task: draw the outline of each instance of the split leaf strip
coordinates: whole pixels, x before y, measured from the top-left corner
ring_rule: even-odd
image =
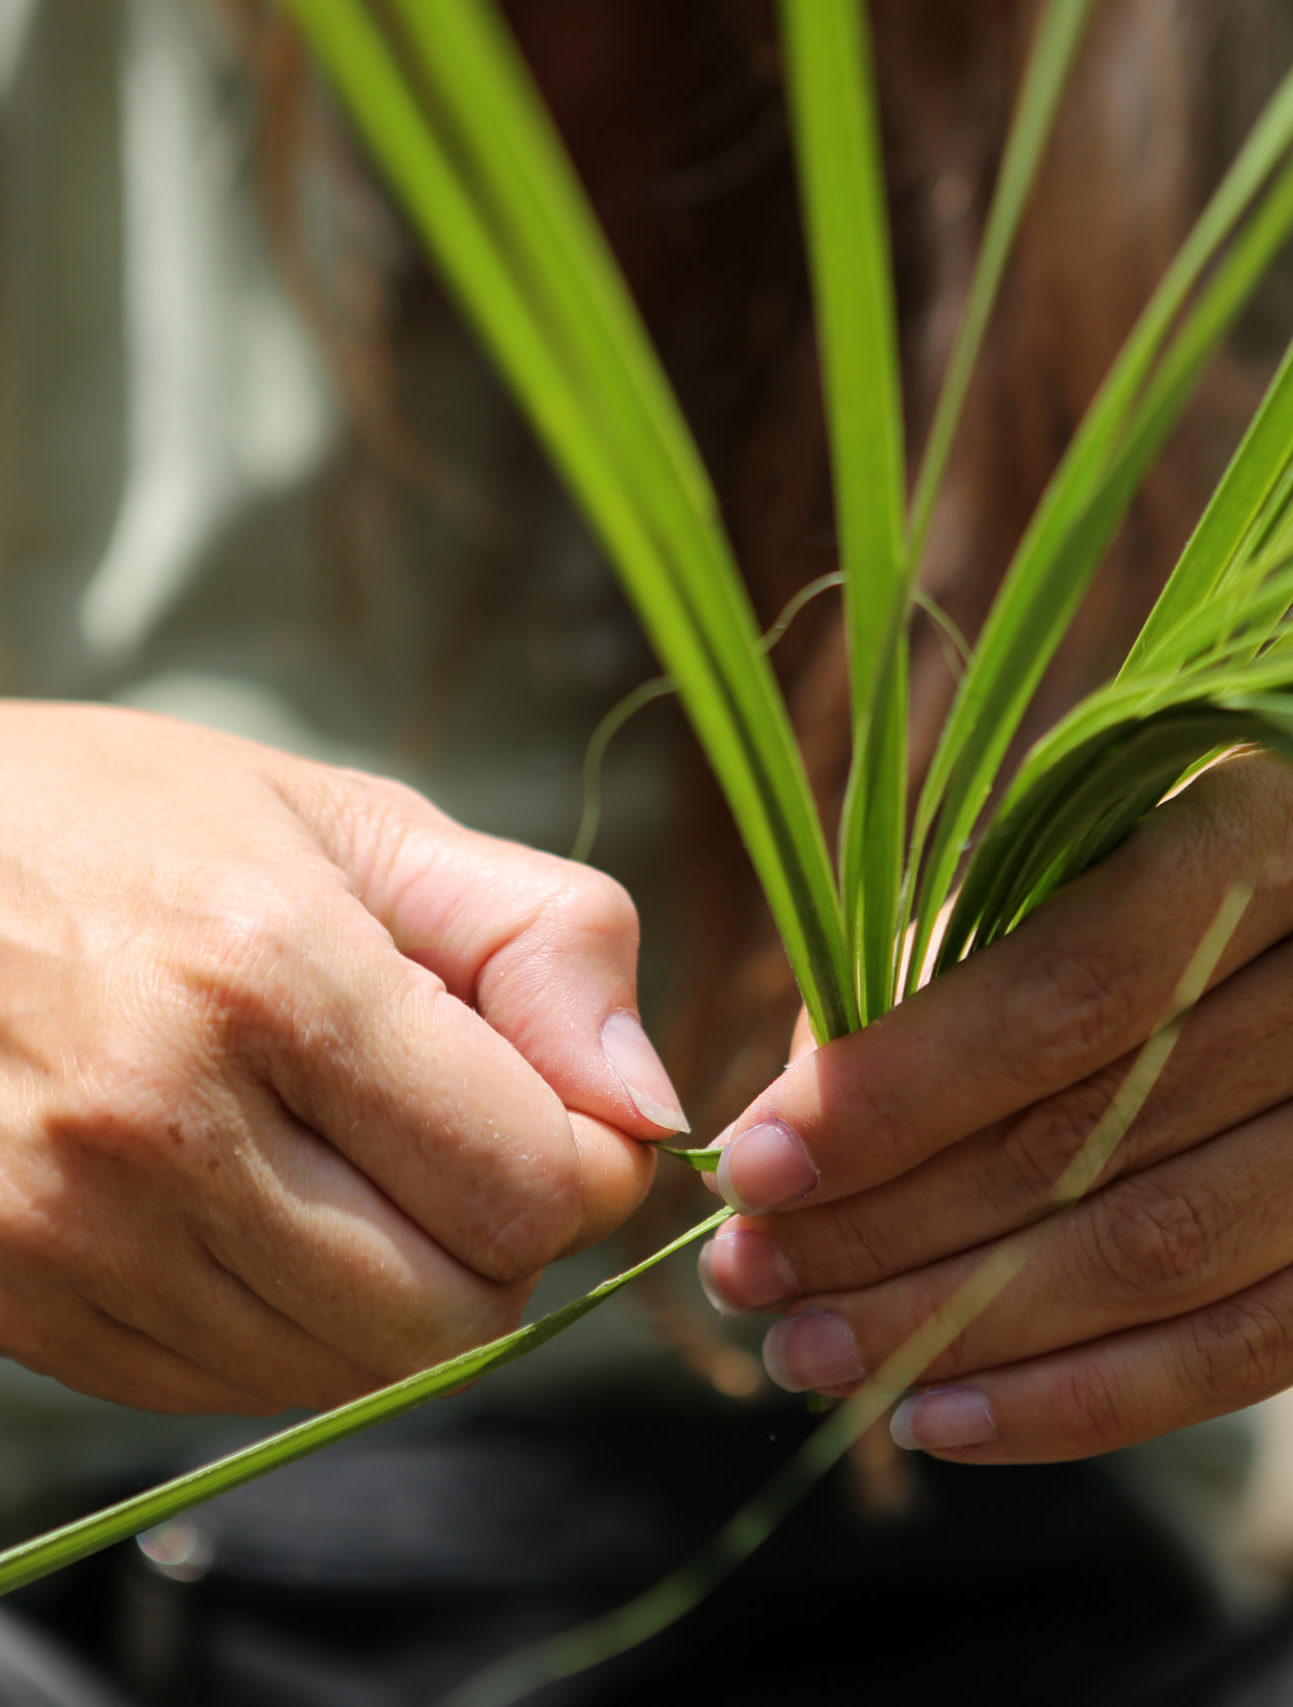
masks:
[[[590,858],[600,825],[602,810],[602,779],[607,751],[613,739],[637,713],[653,702],[677,693],[677,684],[671,676],[659,676],[642,683],[621,698],[600,719],[588,741],[582,767],[582,805],[580,818],[568,858],[585,863]]]
[[[781,0],[780,18],[801,199],[812,275],[845,601],[853,722],[853,764],[841,829],[840,869],[845,923],[858,976],[858,1011],[863,1022],[888,1007],[906,818],[907,673],[897,655],[906,648],[905,462],[900,371],[879,120],[866,16],[855,0]]]
[[[1038,24],[1007,139],[961,322],[940,392],[915,486],[910,513],[910,551],[914,573],[919,566],[974,369],[1014,240],[1054,123],[1055,114],[1092,11],[1094,0],[1051,0]]]
[[[578,1674],[628,1651],[677,1622],[700,1603],[750,1557],[867,1430],[876,1424],[1023,1270],[1038,1246],[1055,1231],[1055,1214],[997,1244],[944,1301],[837,1410],[831,1412],[758,1494],[744,1505],[692,1559],[640,1595],[606,1615],[492,1665],[442,1699],[437,1707],[513,1707],[543,1686]],[[1230,888],[1176,986],[1160,1026],[1140,1049],[1116,1095],[1052,1190],[1051,1205],[1058,1214],[1071,1209],[1095,1186],[1161,1075],[1192,1008],[1207,987],[1252,895],[1251,879]]]
[[[687,1149],[657,1144],[656,1149],[685,1163],[700,1173],[716,1173],[722,1149],[711,1147]]]
[[[918,587],[911,589],[911,603],[930,620],[944,645],[944,652],[950,674],[958,681],[970,662],[971,649],[961,629],[942,606],[931,596]]]
[[[911,977],[923,965],[931,931],[951,888],[960,856],[1021,718],[1134,493],[1140,474],[1173,425],[1188,396],[1188,384],[1230,323],[1256,276],[1246,230],[1178,330],[1178,319],[1200,278],[1250,210],[1293,141],[1293,72],[1284,80],[1139,319],[1090,408],[1039,506],[1003,583],[945,725],[917,808],[908,890],[921,863]],[[1255,222],[1261,254],[1293,228],[1293,208],[1283,176],[1267,189]],[[1151,377],[1164,350],[1169,383],[1152,386]],[[1190,358],[1173,367],[1173,346]],[[1138,406],[1146,397],[1153,406],[1137,416]],[[1262,220],[1273,206],[1280,217]]]
[[[612,740],[638,712],[657,700],[677,693],[677,685],[671,676],[651,678],[631,690],[612,706],[599,721],[588,741],[582,767],[582,802],[581,815],[569,856],[573,860],[588,861],[600,824],[602,805],[602,774],[608,749]],[[760,644],[764,654],[770,653],[803,609],[823,592],[842,583],[840,573],[834,571],[821,575],[795,592],[762,637]]]
[[[688,438],[659,402],[664,377],[652,391],[640,375],[659,370],[626,296],[614,304],[585,277],[588,248],[603,243],[559,147],[534,141],[548,132],[524,69],[515,58],[500,69],[506,34],[488,25],[490,7],[458,0],[405,11],[411,39],[425,58],[434,44],[442,57],[423,67],[432,92],[420,105],[384,38],[359,0],[281,0],[298,22],[417,227],[615,561],[657,651],[674,678],[750,851],[814,1022],[824,1034],[846,1029],[855,1019],[842,921],[826,848],[781,696],[759,646],[756,626]],[[526,105],[534,126],[524,134],[528,175],[517,177],[514,128],[489,121],[497,85]],[[626,358],[618,346],[632,342],[642,360]],[[547,181],[555,173],[565,186],[564,199]]]
[[[456,1389],[524,1355],[557,1335],[658,1263],[709,1234],[734,1213],[725,1207],[630,1269],[602,1283],[587,1294],[512,1333],[282,1432],[92,1515],[0,1552],[0,1594],[5,1594],[178,1515],[214,1497]]]

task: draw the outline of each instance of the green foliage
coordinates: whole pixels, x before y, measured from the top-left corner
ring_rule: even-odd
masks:
[[[741,828],[820,1036],[837,1034],[858,1023],[843,923],[826,846],[785,710],[703,466],[611,257],[513,46],[491,7],[468,0],[398,4],[412,77],[406,75],[362,0],[286,0],[388,176],[612,558],[704,744]]]
[[[1042,8],[968,300],[909,507],[878,116],[864,13],[855,0],[779,0],[790,109],[819,330],[849,645],[854,751],[835,870],[772,670],[700,457],[577,180],[492,0],[282,0],[619,573],[722,786],[762,884],[819,1041],[856,1029],[914,986],[933,950],[937,921],[962,881],[936,960],[939,969],[1010,929],[1057,886],[1106,853],[1159,798],[1219,747],[1252,740],[1293,755],[1293,631],[1285,618],[1293,590],[1293,382],[1287,360],[1120,675],[1077,707],[1031,751],[985,825],[984,810],[1025,710],[1149,467],[1188,402],[1199,376],[1293,226],[1293,74],[1283,82],[1137,323],[1055,472],[966,665],[938,749],[906,828],[907,630],[920,560],[997,290],[1094,0],[1049,0]],[[719,1224],[724,1210],[645,1263],[531,1327],[0,1557],[0,1592],[466,1380],[543,1342],[652,1263]],[[1005,1280],[985,1268],[826,1427],[823,1463],[909,1384]],[[726,1561],[757,1544],[764,1519],[745,1518],[719,1543]],[[1139,1080],[1097,1145],[1114,1143],[1147,1089]],[[715,1152],[671,1150],[690,1166],[712,1169]],[[1168,1030],[1143,1055],[1156,1072]]]
[[[841,827],[840,872],[845,925],[855,970],[857,1011],[863,1023],[890,1006],[906,812],[907,684],[906,609],[909,577],[905,514],[905,461],[898,347],[879,132],[865,16],[854,0],[822,0],[814,5],[782,0],[780,14],[787,65],[787,81],[814,289],[840,545],[853,724],[853,757]]]

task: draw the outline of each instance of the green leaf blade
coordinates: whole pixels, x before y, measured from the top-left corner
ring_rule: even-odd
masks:
[[[615,562],[657,652],[673,677],[747,844],[819,1036],[856,1024],[849,957],[830,861],[787,715],[702,470],[648,344],[606,253],[572,173],[548,131],[518,60],[496,63],[504,36],[491,26],[473,30],[491,9],[447,0],[443,6],[407,9],[407,20],[446,100],[421,111],[379,30],[355,0],[282,0],[303,28],[410,214]],[[530,177],[516,170],[517,150],[531,147]],[[497,123],[498,101],[512,104],[515,125]],[[541,203],[529,192],[535,171],[545,187]]]
[[[887,1008],[905,829],[907,690],[904,620],[907,591],[905,456],[899,356],[879,122],[865,13],[853,0],[782,0],[780,12],[798,176],[812,272],[844,588],[854,734],[853,762],[841,827],[840,869],[846,930],[859,968],[858,1005],[863,1020]]]
[[[965,309],[940,391],[911,502],[910,549],[913,566],[919,566],[972,376],[1013,245],[1041,160],[1050,137],[1057,109],[1096,0],[1050,0],[1038,23],[967,296]]]
[[[8,1593],[272,1471],[458,1389],[494,1369],[516,1360],[564,1331],[653,1266],[711,1233],[734,1212],[724,1207],[641,1262],[606,1281],[578,1299],[509,1334],[279,1433],[106,1509],[0,1552],[0,1595]]]

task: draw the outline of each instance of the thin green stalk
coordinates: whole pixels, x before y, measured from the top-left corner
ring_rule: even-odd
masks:
[[[944,643],[951,674],[958,680],[968,666],[971,658],[971,649],[961,629],[937,601],[918,587],[913,587],[911,594],[911,603],[927,617]]]
[[[853,763],[841,826],[840,872],[845,922],[858,970],[858,1009],[863,1022],[888,1007],[906,816],[907,671],[905,666],[908,565],[905,537],[905,460],[897,330],[880,135],[869,35],[864,12],[854,0],[781,0],[780,17],[799,182],[811,265],[844,588],[853,721]]]
[[[1055,114],[1096,0],[1051,0],[1039,20],[1005,147],[961,322],[937,403],[910,506],[909,547],[912,564],[919,566],[968,390],[1014,240],[1053,127]]]
[[[170,1519],[214,1497],[456,1389],[524,1355],[556,1336],[658,1263],[709,1234],[733,1213],[723,1208],[640,1263],[600,1284],[587,1294],[512,1333],[284,1431],[103,1510],[0,1552],[0,1595],[6,1594],[113,1544]]]
[[[659,676],[642,683],[625,695],[599,720],[586,746],[582,768],[582,804],[580,818],[568,858],[585,863],[590,857],[600,825],[602,810],[602,791],[601,780],[607,751],[612,740],[639,711],[658,700],[675,694],[678,687],[671,676]]]
[[[568,858],[585,862],[590,856],[600,823],[602,802],[601,777],[609,744],[630,720],[648,704],[677,693],[677,685],[671,676],[651,678],[631,690],[600,719],[588,741],[581,770],[583,785],[580,819]],[[833,570],[818,577],[796,591],[787,601],[779,615],[761,637],[760,646],[765,654],[770,653],[801,612],[824,591],[840,585],[842,577]],[[938,611],[934,619],[946,621]]]

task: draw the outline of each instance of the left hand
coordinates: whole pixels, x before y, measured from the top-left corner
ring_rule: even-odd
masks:
[[[1009,937],[959,965],[866,1030],[801,1056],[733,1125],[716,1182],[740,1213],[702,1253],[702,1275],[719,1306],[783,1312],[764,1343],[769,1372],[785,1388],[846,1392],[878,1366],[1000,1241],[1026,1237],[1035,1245],[1021,1273],[958,1337],[894,1414],[894,1438],[944,1457],[996,1463],[1071,1459],[1130,1444],[1247,1405],[1293,1384],[1293,771],[1251,754],[1222,763],[1148,817],[1112,856],[1052,898]],[[1169,1015],[1174,990],[1228,892],[1247,881],[1255,892],[1149,1096],[1090,1194],[1045,1227],[1023,1233],[1052,1211],[1055,1183],[1120,1088],[1137,1049]]]

